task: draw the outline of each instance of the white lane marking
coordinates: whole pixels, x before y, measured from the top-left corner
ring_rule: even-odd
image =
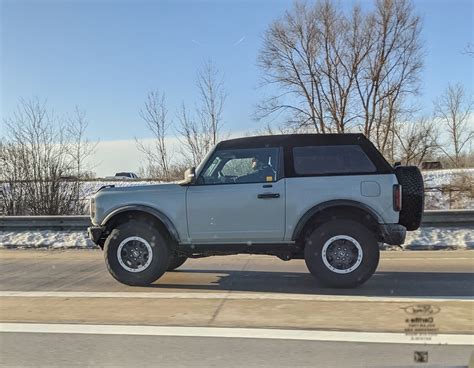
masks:
[[[176,336],[193,337],[245,338],[323,341],[382,343],[409,344],[438,344],[461,345],[474,345],[474,335],[460,334],[442,334],[429,336],[427,340],[414,340],[411,336],[401,333],[364,332],[344,331],[293,330],[275,329],[241,328],[201,327],[150,326],[104,325],[64,324],[40,324],[18,323],[0,323],[0,332],[29,333],[83,334],[116,335]]]
[[[449,296],[405,297],[389,297],[367,296],[333,295],[319,295],[276,293],[268,293],[258,292],[252,293],[230,292],[212,293],[202,292],[113,292],[75,292],[41,291],[0,291],[0,297],[47,298],[115,298],[157,299],[218,299],[241,300],[274,300],[297,301],[316,301],[331,302],[335,301],[356,302],[391,302],[416,303],[439,302],[450,302],[454,301],[469,302],[474,302],[474,296],[459,296],[453,297]]]

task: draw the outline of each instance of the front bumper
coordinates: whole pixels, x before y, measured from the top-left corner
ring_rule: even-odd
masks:
[[[401,245],[405,242],[406,236],[406,228],[399,224],[379,224],[379,231],[382,242],[391,245]]]
[[[103,234],[105,230],[105,227],[101,226],[92,226],[87,228],[87,230],[89,238],[96,244],[99,244],[99,241]]]

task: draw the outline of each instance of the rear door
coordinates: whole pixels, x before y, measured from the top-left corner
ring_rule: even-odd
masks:
[[[280,148],[257,148],[255,149],[237,149],[216,151],[203,169],[195,185],[190,186],[187,191],[187,209],[189,240],[193,243],[244,243],[281,241],[284,237],[285,225],[285,183],[281,176]],[[258,165],[254,162],[258,157]]]

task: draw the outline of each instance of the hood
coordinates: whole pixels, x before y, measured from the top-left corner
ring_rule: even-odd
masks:
[[[130,183],[126,183],[124,186],[110,185],[106,185],[101,187],[96,193],[103,192],[111,193],[112,192],[120,192],[120,193],[124,192],[147,191],[154,191],[159,190],[157,191],[168,190],[174,190],[178,187],[182,187],[176,183],[172,183],[152,184],[148,185],[146,184],[134,185]]]

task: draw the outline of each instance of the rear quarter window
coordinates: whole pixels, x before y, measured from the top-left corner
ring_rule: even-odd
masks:
[[[319,175],[332,174],[371,173],[376,172],[376,167],[359,145],[338,145],[336,146],[315,146],[293,147],[294,170],[297,175]]]

